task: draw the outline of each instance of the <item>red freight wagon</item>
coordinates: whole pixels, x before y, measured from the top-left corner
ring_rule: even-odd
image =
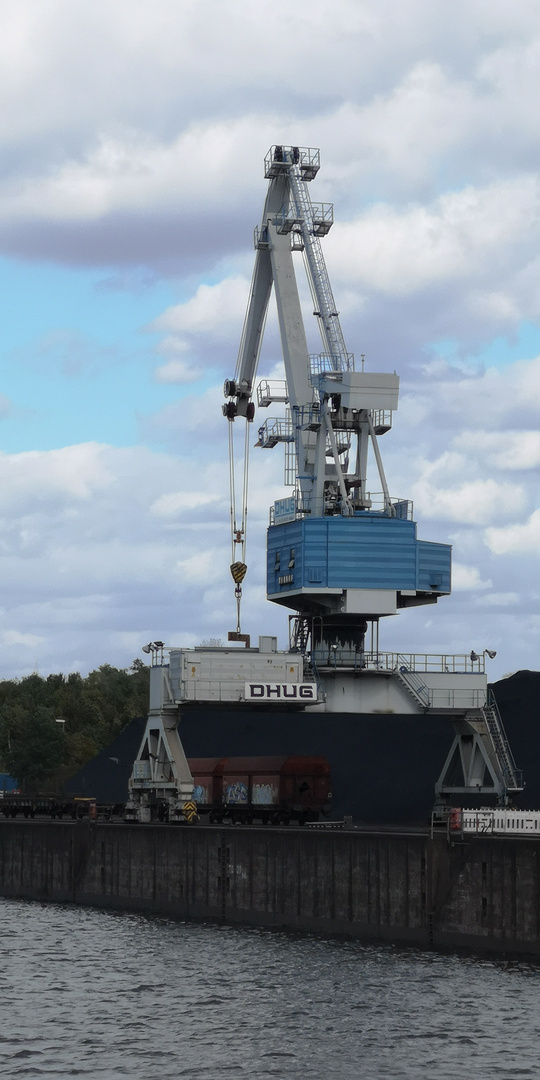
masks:
[[[212,806],[217,796],[221,802],[221,791],[222,767],[226,759],[218,758],[189,758],[188,762],[194,781],[194,788],[193,799],[199,807]]]
[[[194,797],[199,814],[208,814],[211,822],[221,821],[225,818],[246,823],[257,821],[287,824],[291,819],[300,822],[318,820],[320,814],[328,814],[331,796],[330,789],[330,766],[323,757],[281,757],[196,758],[188,760],[194,781]]]

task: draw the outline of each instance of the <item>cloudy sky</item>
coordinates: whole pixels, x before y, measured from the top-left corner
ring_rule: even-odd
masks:
[[[265,196],[263,157],[274,142],[321,147],[321,167],[311,197],[334,202],[336,222],[324,249],[348,347],[374,371],[399,370],[402,392],[393,430],[380,443],[392,495],[413,499],[420,538],[453,543],[453,597],[384,622],[382,648],[445,652],[497,649],[492,677],[521,668],[540,669],[539,547],[540,383],[540,181],[539,177],[540,11],[537,0],[377,0],[294,0],[197,0],[8,0],[0,6],[0,264],[2,303],[0,414],[0,677],[128,665],[149,639],[185,646],[225,636],[236,624],[230,563],[226,428],[221,412],[223,379],[233,375],[253,262],[252,236]],[[264,539],[269,503],[284,494],[282,453],[253,451],[249,541],[242,630],[287,638],[287,615],[264,600]],[[260,373],[280,373],[274,311],[269,318]],[[317,352],[315,321],[308,309],[308,338]]]

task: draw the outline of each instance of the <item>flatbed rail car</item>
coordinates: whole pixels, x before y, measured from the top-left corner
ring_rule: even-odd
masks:
[[[502,807],[490,808],[471,809],[461,808],[452,808],[449,813],[448,824],[449,833],[462,834],[528,836],[535,835],[540,837],[540,811],[507,809]]]
[[[0,812],[6,818],[14,819],[20,815],[27,819],[44,816],[56,819],[70,818],[75,821],[86,817],[93,818],[99,817],[109,820],[112,816],[123,815],[124,808],[123,804],[99,803],[93,797],[74,797],[66,798],[54,795],[26,795],[11,793],[4,793],[0,799]]]
[[[194,781],[194,798],[199,816],[208,816],[211,823],[227,820],[247,824],[257,820],[263,823],[284,824],[295,821],[301,824],[329,815],[331,798],[329,764],[324,757],[276,756],[267,757],[196,758],[188,760]]]

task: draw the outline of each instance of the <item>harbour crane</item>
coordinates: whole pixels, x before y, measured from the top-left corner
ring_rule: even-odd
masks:
[[[268,189],[261,223],[255,230],[255,265],[234,378],[226,379],[223,412],[228,421],[231,488],[231,566],[237,606],[237,629],[229,634],[230,647],[168,648],[161,640],[144,647],[152,658],[149,717],[132,773],[127,811],[134,821],[180,820],[195,812],[193,780],[180,731],[191,731],[192,746],[198,746],[201,726],[210,731],[219,757],[231,754],[232,723],[242,728],[238,752],[260,754],[270,732],[273,753],[290,753],[294,730],[306,731],[299,718],[306,712],[331,714],[333,728],[343,731],[341,769],[358,770],[358,745],[366,757],[361,716],[399,717],[424,715],[454,723],[455,737],[434,790],[438,805],[473,796],[506,804],[524,787],[488,685],[483,662],[492,650],[450,656],[382,652],[379,648],[379,620],[413,606],[432,604],[451,592],[451,548],[448,544],[418,540],[411,500],[390,495],[378,441],[390,428],[398,404],[399,378],[396,372],[372,372],[347,349],[320,242],[333,225],[333,205],[311,201],[309,187],[320,167],[319,149],[274,144],[264,159]],[[263,633],[256,648],[241,630],[240,608],[245,575],[249,448],[256,406],[262,409],[276,402],[285,412],[258,425],[257,446],[270,449],[282,442],[285,448],[285,480],[293,494],[273,502],[267,534],[267,599],[291,610],[289,650],[280,653],[276,638]],[[275,293],[286,380],[255,380],[272,287]],[[294,265],[297,252],[302,252],[323,349],[310,355]],[[233,435],[239,418],[245,421],[241,499],[238,507]],[[369,784],[385,779],[383,760],[370,770]],[[264,710],[259,724],[241,721],[252,707]],[[377,491],[369,487],[368,466],[374,461]],[[325,750],[323,735],[317,753]],[[412,737],[409,762],[416,745]]]
[[[333,204],[312,202],[309,187],[320,167],[319,149],[274,144],[265,157],[265,176],[269,182],[261,225],[255,231],[255,265],[234,379],[226,379],[223,412],[231,425],[241,416],[250,424],[254,420],[256,375],[272,285],[275,293],[286,382],[259,381],[256,401],[260,408],[275,402],[286,404],[286,416],[266,420],[258,429],[258,447],[269,448],[284,442],[286,453],[285,481],[293,487],[292,497],[274,502],[267,537],[267,599],[293,609],[292,643],[319,654],[339,651],[340,656],[365,653],[365,634],[370,623],[372,647],[378,648],[378,619],[413,605],[433,603],[450,592],[451,546],[417,540],[410,500],[391,498],[377,439],[391,428],[393,412],[398,406],[399,377],[395,372],[381,373],[356,369],[354,355],[347,349],[320,242],[333,225]],[[310,355],[294,266],[294,253],[301,250],[322,342],[322,353]],[[233,578],[241,567],[244,573],[245,513],[242,509],[240,530],[233,514]],[[377,494],[368,490],[368,464],[371,450],[378,475]],[[235,543],[242,546],[242,560],[235,559]]]

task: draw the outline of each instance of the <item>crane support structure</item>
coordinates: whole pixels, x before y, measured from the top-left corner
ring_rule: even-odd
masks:
[[[265,175],[269,183],[261,224],[255,231],[255,266],[234,379],[226,380],[224,414],[231,423],[238,417],[253,421],[255,380],[272,286],[275,292],[286,384],[260,383],[258,390],[258,406],[286,403],[286,415],[270,419],[258,428],[258,445],[268,449],[283,441],[286,452],[286,479],[294,488],[291,498],[277,500],[271,510],[267,541],[267,597],[295,612],[295,645],[311,640],[312,648],[331,645],[362,652],[368,623],[378,624],[379,619],[408,606],[433,603],[451,590],[451,546],[418,540],[410,500],[390,496],[377,437],[390,430],[398,404],[399,378],[395,372],[375,372],[355,369],[354,355],[347,350],[320,242],[333,223],[332,204],[311,202],[309,184],[319,171],[320,157],[318,149],[275,145],[265,157]],[[294,253],[302,252],[324,351],[310,356],[294,266]],[[368,469],[372,458],[377,491],[368,488]]]

